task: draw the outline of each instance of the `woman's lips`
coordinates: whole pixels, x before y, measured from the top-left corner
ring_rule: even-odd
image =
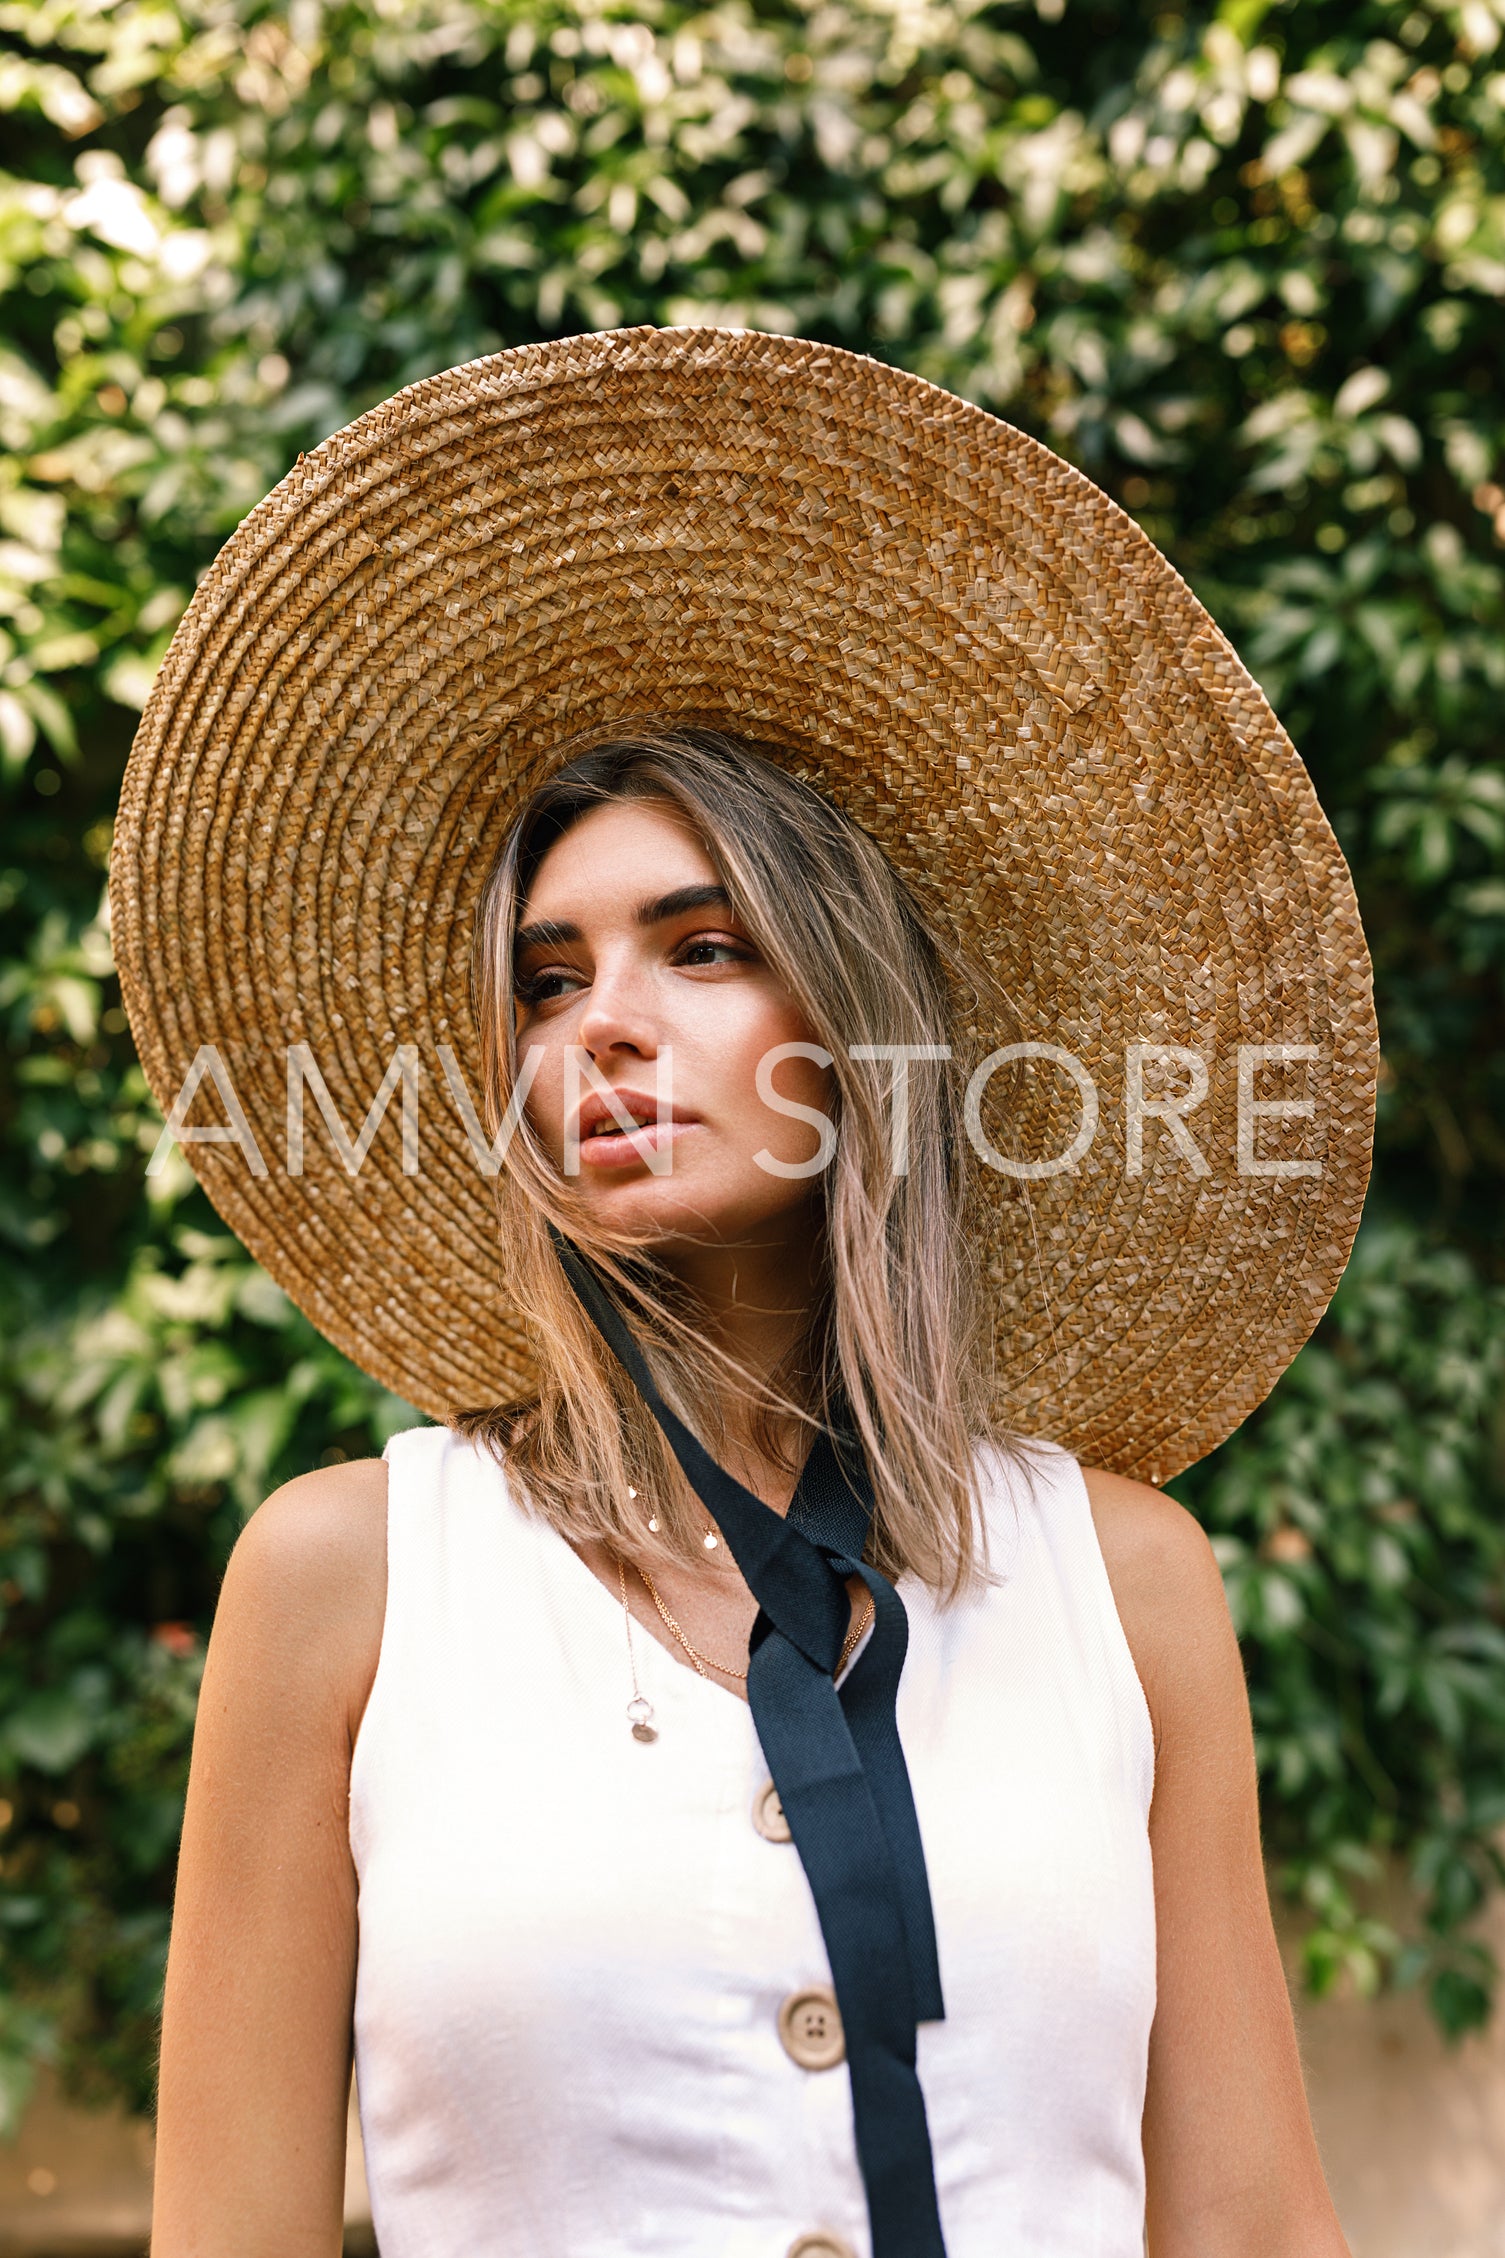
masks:
[[[694,1122],[675,1118],[662,1121],[649,1121],[628,1132],[614,1126],[608,1130],[581,1136],[578,1148],[582,1164],[594,1168],[622,1167],[646,1160],[651,1153],[655,1157],[687,1131],[698,1125]]]

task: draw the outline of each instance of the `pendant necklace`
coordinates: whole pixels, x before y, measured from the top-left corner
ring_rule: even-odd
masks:
[[[658,1732],[653,1720],[653,1707],[642,1694],[638,1684],[632,1635],[632,1619],[627,1594],[625,1563],[619,1555],[618,1560],[619,1582],[626,1632],[633,1693],[626,1712],[633,1738],[638,1742],[646,1744],[656,1741]]]
[[[652,1706],[641,1693],[637,1676],[632,1631],[632,1618],[628,1599],[625,1561],[619,1554],[617,1561],[621,1602],[623,1607],[633,1693],[626,1712],[633,1737],[641,1743],[653,1743],[658,1737]],[[701,1677],[709,1679],[711,1671],[746,1683],[748,1672],[714,1662],[697,1651],[665,1604],[647,1571],[639,1567],[638,1571],[662,1620]],[[838,1679],[874,1616],[874,1603],[870,1597],[863,1615],[849,1628],[834,1674]]]

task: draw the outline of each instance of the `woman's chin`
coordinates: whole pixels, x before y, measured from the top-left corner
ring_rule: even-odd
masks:
[[[701,1186],[638,1174],[614,1181],[604,1174],[580,1183],[588,1210],[604,1224],[630,1234],[648,1250],[758,1243],[779,1235],[779,1220],[764,1212],[764,1204],[724,1187]]]

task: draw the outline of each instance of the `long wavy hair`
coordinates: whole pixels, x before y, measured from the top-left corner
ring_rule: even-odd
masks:
[[[897,1173],[893,1157],[894,1063],[852,1059],[859,1045],[958,1045],[949,952],[886,857],[855,823],[746,739],[700,727],[651,726],[561,748],[568,757],[528,798],[505,838],[478,898],[471,969],[488,1136],[497,1138],[517,1086],[514,939],[537,867],[554,842],[589,810],[613,801],[660,800],[691,822],[751,938],[833,1060],[835,1156],[821,1176],[823,1275],[802,1336],[776,1371],[755,1374],[714,1340],[692,1294],[642,1241],[605,1233],[521,1112],[496,1180],[501,1254],[509,1292],[532,1341],[538,1385],[526,1400],[453,1412],[450,1427],[494,1452],[527,1504],[571,1540],[599,1539],[627,1560],[696,1559],[703,1516],[644,1401],[575,1299],[548,1233],[551,1223],[587,1253],[642,1344],[663,1395],[715,1455],[725,1437],[725,1405],[738,1394],[761,1446],[792,1474],[820,1423],[843,1401],[868,1458],[876,1498],[867,1558],[889,1576],[911,1571],[946,1601],[987,1573],[981,1518],[975,1511],[978,1444],[1010,1444],[991,1413],[990,1335],[963,1159],[960,1060],[914,1066],[909,1073],[909,1168]]]

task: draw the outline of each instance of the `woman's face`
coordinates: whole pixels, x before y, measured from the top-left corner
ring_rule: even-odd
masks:
[[[526,1114],[554,1160],[603,1220],[655,1242],[763,1246],[808,1241],[818,1176],[782,1174],[766,1163],[806,1164],[823,1150],[819,1129],[766,1103],[757,1086],[760,1061],[780,1044],[811,1041],[809,1027],[735,915],[708,854],[687,820],[671,803],[655,800],[607,803],[580,818],[542,858],[520,915],[515,975],[519,1074],[529,1075]],[[831,1113],[834,1077],[816,1061],[794,1055],[765,1070],[765,1086],[780,1098]],[[624,1131],[610,1114],[602,1086],[646,1126]]]

